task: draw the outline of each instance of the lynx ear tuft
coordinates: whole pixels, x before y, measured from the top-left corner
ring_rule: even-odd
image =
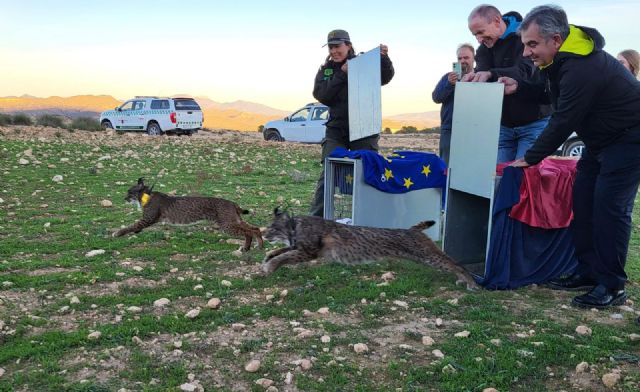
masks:
[[[143,177],[140,177],[138,180],[138,184],[140,185],[144,185],[144,181]]]

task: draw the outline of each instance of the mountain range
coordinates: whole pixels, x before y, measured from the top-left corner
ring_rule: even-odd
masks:
[[[0,112],[11,113],[26,113],[31,115],[48,114],[54,114],[72,118],[83,117],[99,117],[101,112],[119,106],[122,102],[109,95],[82,95],[67,97],[52,96],[47,98],[41,98],[28,95],[18,96],[0,97]],[[256,131],[260,125],[275,119],[281,119],[292,113],[277,109],[258,103],[239,100],[234,102],[220,103],[205,97],[194,97],[203,110],[205,127],[216,129],[228,129],[250,131]],[[431,111],[427,112],[403,114],[383,117],[383,128],[388,128],[396,130],[404,126],[413,126],[419,129],[429,128],[439,126],[440,120],[438,111]]]

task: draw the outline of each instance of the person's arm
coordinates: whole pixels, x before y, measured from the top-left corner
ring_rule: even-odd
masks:
[[[551,104],[549,94],[546,90],[544,81],[539,80],[518,80],[518,85],[516,93],[517,96],[525,101],[546,105]]]
[[[560,71],[559,95],[557,100],[557,104],[547,126],[530,149],[525,154],[524,160],[529,164],[536,164],[546,157],[554,153],[557,149],[569,136],[574,131],[579,130],[586,116],[592,111],[594,103],[600,90],[601,81],[588,74],[592,70],[586,71],[577,67],[573,67],[569,70],[565,69]]]
[[[332,106],[334,104],[338,94],[347,82],[347,74],[339,70],[333,70],[331,67],[321,66],[315,78],[313,93],[313,95],[319,102],[328,106]]]
[[[501,67],[494,63],[491,53],[483,44],[477,49],[476,60],[475,74],[485,74],[481,81],[487,81],[491,82],[496,81],[501,77],[510,77],[519,80],[524,80],[528,79],[534,75],[535,68],[531,60],[522,56],[523,49],[523,45],[515,45],[511,53],[505,54],[514,58],[513,65],[506,67]],[[475,77],[477,82],[478,76]]]
[[[385,85],[390,82],[393,77],[395,73],[392,62],[389,57],[386,53],[381,53],[381,85]]]
[[[450,97],[453,93],[455,89],[455,85],[449,81],[449,74],[445,74],[438,83],[435,88],[432,94],[432,98],[435,103],[441,104]]]
[[[496,81],[505,85],[504,95],[511,95],[515,94],[523,101],[534,103],[547,105],[551,103],[549,95],[545,88],[545,84],[542,79],[536,80],[517,80],[509,77],[503,76]]]

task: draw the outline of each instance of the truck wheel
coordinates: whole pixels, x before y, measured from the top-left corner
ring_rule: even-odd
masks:
[[[276,141],[280,142],[284,140],[280,134],[276,129],[267,129],[264,134],[264,135],[265,140],[272,141]]]
[[[158,123],[154,122],[150,122],[147,127],[147,134],[151,136],[158,136],[162,134],[162,131]]]
[[[101,124],[101,128],[104,130],[111,129],[113,129],[112,123],[108,120],[103,120]]]
[[[578,139],[574,139],[565,146],[563,150],[563,156],[578,157],[582,155],[584,148],[585,147],[583,142],[582,141]]]

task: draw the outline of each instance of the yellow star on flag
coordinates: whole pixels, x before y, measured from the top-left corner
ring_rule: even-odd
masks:
[[[426,165],[428,166],[423,166],[423,168],[422,173],[425,174],[425,175],[427,178],[430,173],[431,172],[430,165]]]
[[[411,178],[404,178],[404,186],[408,189],[414,184],[411,182]]]
[[[385,168],[385,172],[384,175],[387,181],[391,178],[393,178],[393,176],[392,171],[387,168]]]
[[[392,163],[392,160],[391,159],[387,157],[383,157],[388,163]]]
[[[353,176],[352,176],[349,174],[347,174],[345,178],[345,179],[348,184],[352,184],[353,180]]]

